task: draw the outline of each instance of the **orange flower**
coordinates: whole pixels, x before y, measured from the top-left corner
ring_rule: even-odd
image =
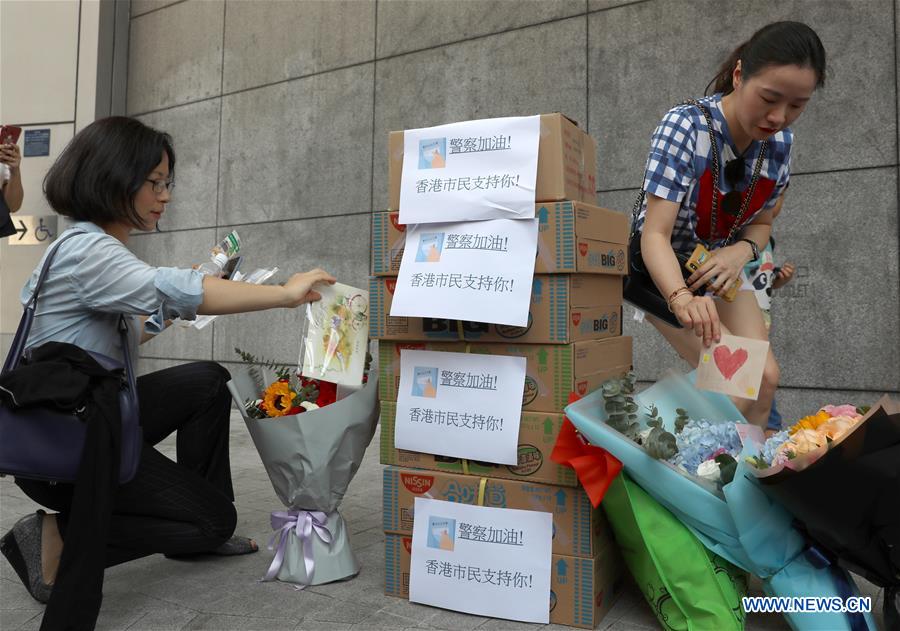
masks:
[[[278,380],[270,385],[264,393],[262,407],[266,412],[269,417],[276,417],[288,415],[292,407],[292,403],[296,393],[291,390],[288,382]]]
[[[831,416],[828,412],[821,410],[817,414],[805,417],[799,420],[799,421],[789,428],[789,434],[793,435],[800,430],[814,430],[824,423],[830,420]]]

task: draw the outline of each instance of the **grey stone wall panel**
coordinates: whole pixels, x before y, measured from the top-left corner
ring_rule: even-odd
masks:
[[[130,114],[146,112],[219,95],[221,86],[222,44],[224,2],[188,1],[131,20],[128,69],[127,110]]]
[[[139,117],[146,124],[172,135],[176,159],[176,185],[162,222],[164,230],[176,230],[216,226],[216,209],[219,138],[220,100],[214,99],[165,110]]]
[[[786,385],[826,388],[900,389],[900,315],[898,311],[898,217],[896,168],[886,168],[861,171],[794,176],[783,211],[774,224],[776,265],[788,260],[798,265],[798,277],[774,296],[772,342],[782,367],[782,381]]]
[[[578,17],[376,62],[374,204],[375,209],[385,209],[388,203],[387,186],[388,135],[390,131],[419,128],[473,119],[561,112],[585,126],[586,109],[585,92],[585,17]]]
[[[131,0],[131,8],[130,15],[133,18],[153,10],[159,9],[170,5],[180,1],[181,0]]]
[[[374,56],[375,4],[374,0],[314,0],[292,1],[257,0],[253,2],[230,2],[227,7],[225,25],[224,89],[226,93],[372,60]]]
[[[222,134],[219,223],[229,224],[348,214],[368,210],[371,205],[371,173],[373,64],[367,64],[226,96],[223,100],[223,130]]]
[[[805,20],[817,30],[827,50],[829,68],[825,89],[818,92],[794,127],[797,137],[794,170],[803,172],[892,164],[896,161],[896,124],[894,96],[893,25],[884,17],[891,12],[890,0],[870,0],[862,4],[839,0],[795,0],[787,2],[720,2],[709,0],[685,3],[674,0],[656,0],[589,14],[590,132],[598,141],[598,189],[639,186],[653,130],[667,109],[686,98],[700,95],[721,62],[740,40],[751,35],[754,26],[781,19]],[[865,33],[865,37],[849,37],[850,33]],[[698,38],[709,44],[697,47]]]
[[[517,0],[489,0],[448,2],[444,0],[392,0],[378,2],[378,15],[377,54],[379,58],[441,45],[584,13],[586,8],[585,0]]]

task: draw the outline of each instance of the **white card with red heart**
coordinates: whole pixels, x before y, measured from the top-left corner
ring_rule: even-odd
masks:
[[[720,342],[702,350],[697,369],[696,388],[721,393],[741,398],[757,400],[764,368],[769,348],[769,341],[722,334]]]

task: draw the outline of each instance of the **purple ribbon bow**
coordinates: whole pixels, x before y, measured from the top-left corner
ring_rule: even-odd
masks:
[[[311,582],[315,566],[313,555],[313,534],[330,546],[332,542],[332,536],[327,525],[328,517],[326,513],[319,511],[292,510],[290,511],[275,511],[271,513],[271,527],[275,530],[268,544],[269,551],[275,549],[275,540],[278,536],[277,551],[263,581],[271,581],[275,579],[283,564],[287,541],[292,530],[301,542],[307,579],[307,583],[297,588],[301,589]]]

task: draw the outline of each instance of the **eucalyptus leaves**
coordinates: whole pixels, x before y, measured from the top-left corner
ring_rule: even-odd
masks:
[[[668,461],[690,474],[701,477],[719,485],[726,484],[733,478],[736,462],[732,452],[739,453],[740,443],[733,424],[712,424],[704,420],[692,421],[686,409],[677,408],[673,424],[674,434],[667,430],[656,406],[651,404],[644,409],[646,428],[642,429],[638,404],[634,401],[635,374],[629,373],[623,377],[609,380],[602,385],[602,393],[608,425],[642,446],[651,457]]]

